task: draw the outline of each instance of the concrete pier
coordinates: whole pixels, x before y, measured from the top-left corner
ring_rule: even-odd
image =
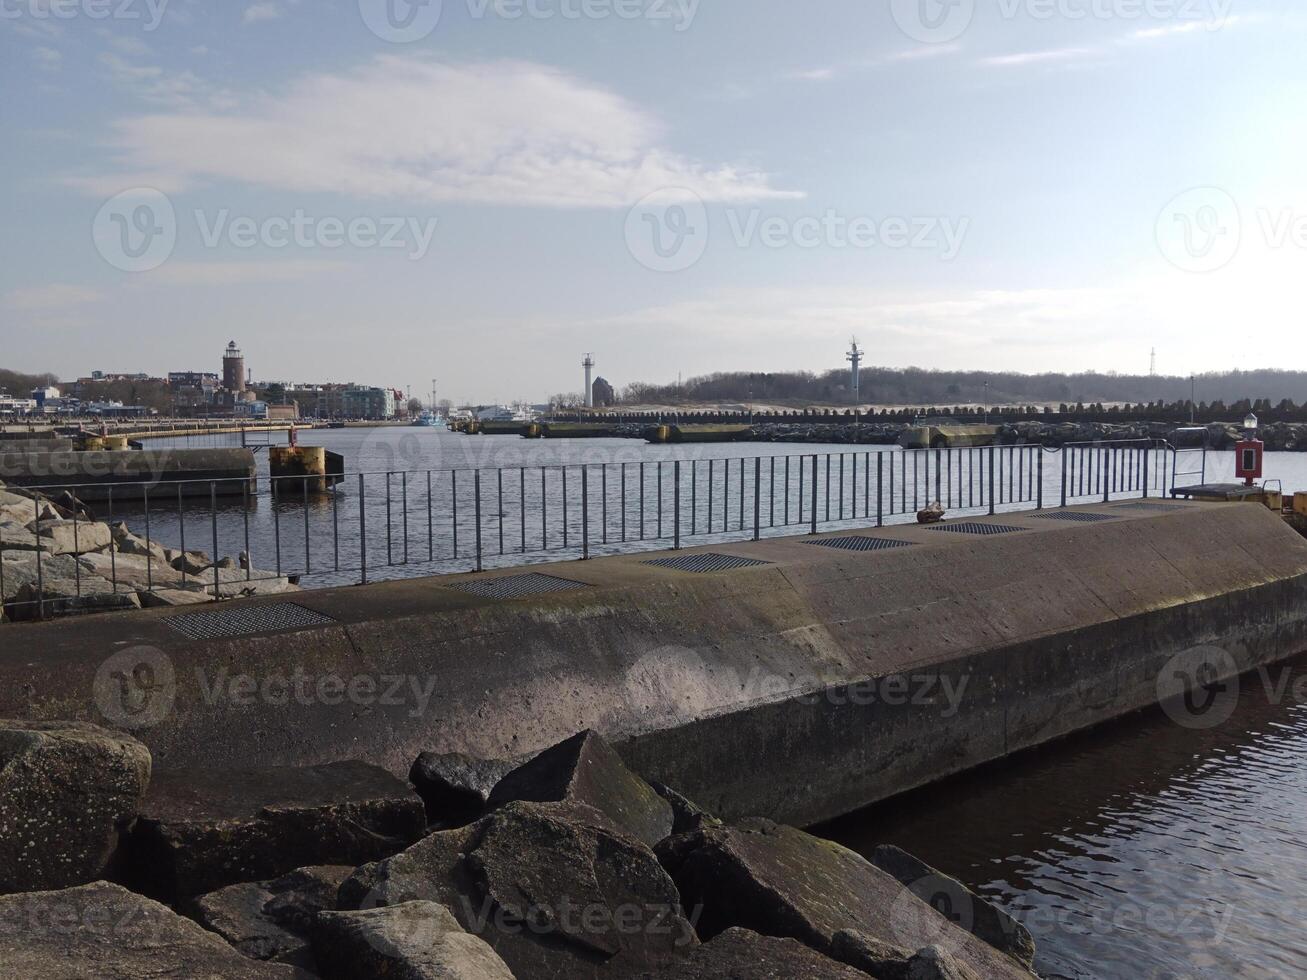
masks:
[[[169,484],[167,492],[175,496],[179,488],[183,496],[209,498],[211,481],[219,496],[241,495],[253,489],[257,471],[253,454],[249,449],[196,449],[18,452],[0,453],[0,481],[19,487],[75,487],[77,496],[84,501],[106,500],[111,489],[115,500],[141,499],[145,485],[153,495],[164,484]]]
[[[608,735],[638,772],[678,788],[724,818],[757,814],[800,825],[816,822],[1156,703],[1164,681],[1198,651],[1219,675],[1233,675],[1307,650],[1307,542],[1264,508],[1234,504],[1142,504],[1136,501],[1070,509],[1078,522],[1026,513],[972,521],[969,532],[900,527],[838,534],[892,543],[872,550],[844,550],[794,538],[297,594],[294,607],[323,616],[317,625],[292,627],[278,598],[227,605],[246,620],[234,635],[194,640],[173,625],[194,612],[161,609],[100,619],[12,626],[0,629],[0,717],[126,722],[153,751],[156,767],[314,764],[361,757],[403,775],[419,751],[462,752],[487,757],[525,756],[589,727]],[[647,562],[719,554],[753,563],[700,575]],[[518,599],[483,594],[496,583],[557,589]],[[563,582],[517,579],[535,572]]]

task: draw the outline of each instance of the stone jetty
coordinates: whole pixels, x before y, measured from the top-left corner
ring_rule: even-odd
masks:
[[[721,821],[667,787],[649,784],[627,768],[603,737],[585,731],[525,761],[423,755],[406,782],[361,761],[300,768],[154,771],[149,751],[132,737],[88,724],[0,720],[0,962],[25,980],[84,977],[133,980],[145,975],[258,980],[438,980],[694,980],[723,977],[905,980],[1030,977],[1034,945],[1022,926],[953,880],[892,847],[871,862],[829,841],[765,820]]]
[[[299,591],[297,584],[273,572],[250,568],[245,556],[214,558],[201,551],[168,549],[135,533],[124,523],[111,524],[96,519],[93,507],[66,492],[52,497],[33,490],[0,484],[0,622],[139,609],[145,607],[192,605],[220,600]]]

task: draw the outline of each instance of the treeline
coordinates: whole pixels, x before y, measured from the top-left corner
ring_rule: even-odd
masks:
[[[955,371],[869,367],[860,371],[860,403],[882,405],[963,405],[1034,404],[1043,405],[1115,403],[1145,404],[1187,402],[1193,390],[1197,402],[1233,404],[1250,398],[1275,404],[1284,400],[1307,401],[1307,372],[1270,369],[1201,374],[1194,377],[1121,375],[1113,373],[1049,374],[1026,375],[1013,372]],[[753,372],[714,373],[667,385],[633,383],[621,391],[622,404],[748,403],[757,402],[795,406],[848,404],[851,400],[848,371],[834,370],[819,374],[808,372],[757,373]]]
[[[57,376],[52,374],[39,374],[31,375],[4,369],[0,369],[0,391],[7,391],[10,396],[17,398],[27,398],[32,390],[58,384]]]

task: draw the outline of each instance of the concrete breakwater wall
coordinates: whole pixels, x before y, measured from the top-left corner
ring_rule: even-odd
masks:
[[[211,483],[219,496],[240,495],[253,488],[257,472],[253,453],[247,449],[194,449],[75,451],[0,452],[0,482],[19,487],[76,487],[76,496],[83,501],[105,500],[113,487],[114,500],[142,499],[142,485],[147,485],[151,494],[166,494],[209,498]]]
[[[857,533],[895,546],[852,552],[791,538],[683,552],[677,558],[719,554],[744,559],[748,566],[702,574],[648,564],[648,554],[548,566],[549,579],[521,578],[521,570],[332,590],[238,604],[245,625],[213,639],[178,611],[146,611],[99,621],[10,626],[0,664],[0,718],[76,718],[128,727],[151,748],[157,767],[239,766],[255,752],[264,765],[307,765],[362,758],[402,775],[419,751],[462,752],[481,758],[523,758],[586,728],[603,732],[642,776],[676,786],[726,818],[758,814],[798,825],[816,822],[1156,702],[1182,674],[1232,675],[1307,650],[1307,542],[1263,508],[1239,505],[1141,505],[1127,502],[1093,507],[1104,518],[1077,524],[1027,514],[971,523],[972,528],[1016,527],[1005,533],[964,533],[903,527]]]

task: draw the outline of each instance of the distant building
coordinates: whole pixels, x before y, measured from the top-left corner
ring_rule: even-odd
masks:
[[[592,388],[593,401],[592,405],[598,407],[610,407],[616,404],[616,394],[612,385],[604,377],[599,377],[594,382]]]

